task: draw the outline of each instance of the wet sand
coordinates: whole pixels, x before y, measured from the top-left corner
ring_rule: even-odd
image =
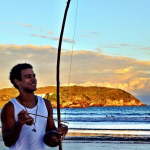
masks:
[[[87,137],[87,136],[91,137],[106,136],[122,137],[145,137],[150,138],[150,130],[69,130],[67,136],[76,137]]]
[[[88,140],[90,141],[84,140],[67,140],[63,142],[62,145],[63,150],[146,150],[150,149],[150,143],[148,142],[141,142],[139,141],[140,142],[127,141],[129,142],[121,141],[123,142],[119,141],[92,141]],[[8,150],[8,148],[3,145],[1,141],[0,142],[0,150]],[[47,147],[47,150],[56,150],[60,149],[58,147],[52,148]]]
[[[67,141],[64,141],[66,142],[62,144],[63,148],[63,150],[146,150],[150,149],[150,143],[148,142],[142,142],[138,141],[140,142],[135,141],[137,142],[131,141],[100,141],[96,140],[98,141],[84,140],[71,140]],[[55,150],[59,150],[57,149],[59,148],[55,149]],[[48,150],[50,150],[49,148]]]
[[[138,131],[124,130],[69,130],[68,134],[67,134],[66,138],[62,143],[63,150],[146,150],[150,149],[150,131],[144,131],[136,130]],[[7,150],[8,148],[4,146],[2,139],[2,135],[0,133],[0,150]],[[51,150],[51,149],[56,150],[60,149],[58,147],[54,148],[51,148],[47,147],[47,150]]]

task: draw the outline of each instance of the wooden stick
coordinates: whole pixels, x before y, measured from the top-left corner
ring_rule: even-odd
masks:
[[[27,113],[29,114],[41,117],[45,118],[49,118],[50,117],[46,117],[41,115],[31,113]],[[52,120],[63,122],[69,124],[68,122],[57,120],[58,119],[54,119]]]
[[[69,6],[71,0],[68,0],[67,3],[67,4],[64,15],[63,20],[61,31],[59,41],[58,49],[57,60],[57,64],[56,69],[57,69],[56,73],[57,89],[57,113],[58,123],[58,127],[60,127],[61,118],[60,117],[60,94],[59,96],[60,92],[60,78],[59,80],[60,74],[60,62],[61,48],[63,36],[65,24],[68,10]],[[61,142],[60,138],[61,140],[61,135],[58,136],[59,142],[59,150],[62,150],[62,146]]]

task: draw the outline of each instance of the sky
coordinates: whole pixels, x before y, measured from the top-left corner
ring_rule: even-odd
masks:
[[[62,44],[62,48],[60,68],[60,82],[61,86],[69,85],[92,86],[102,86],[113,88],[118,88],[126,91],[138,98],[144,103],[150,105],[150,32],[150,0],[101,0],[71,0],[70,6],[68,11]],[[12,87],[12,86],[9,80],[9,72],[13,66],[19,63],[28,63],[32,64],[38,80],[38,87],[53,85],[56,85],[56,66],[58,45],[62,22],[67,0],[27,0],[23,1],[17,0],[1,0],[0,11],[0,66],[1,70],[0,77],[0,89],[5,88]]]

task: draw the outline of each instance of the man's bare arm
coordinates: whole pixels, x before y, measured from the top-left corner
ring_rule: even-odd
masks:
[[[65,136],[68,130],[68,126],[61,124],[61,127],[57,128],[56,128],[53,118],[53,109],[51,104],[49,100],[44,99],[45,101],[46,106],[48,111],[48,117],[47,124],[46,133],[47,131],[56,130],[57,134],[65,134]]]
[[[20,134],[21,128],[22,128],[22,124],[18,122],[15,122],[14,117],[14,107],[12,103],[10,102],[8,102],[3,108],[1,114],[2,130],[2,134],[4,142],[7,147],[11,147],[17,140]]]
[[[53,118],[53,109],[49,100],[45,99],[44,99],[47,109],[48,113],[48,117],[47,122],[46,132],[53,130],[57,129],[56,128]]]
[[[10,102],[8,102],[3,108],[1,114],[2,130],[3,140],[6,146],[9,147],[10,147],[18,140],[22,127],[24,124],[32,121],[33,123],[32,117],[29,116],[26,111],[22,110],[18,115],[18,120],[19,121],[15,122],[14,117],[14,107],[12,103]]]

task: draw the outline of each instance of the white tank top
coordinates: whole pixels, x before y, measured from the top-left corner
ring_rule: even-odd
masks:
[[[47,119],[42,117],[36,116],[36,124],[31,126],[27,125],[23,125],[18,139],[15,144],[10,147],[9,150],[46,150],[46,146],[43,141],[43,136],[44,136],[47,124]],[[48,112],[44,101],[43,98],[42,98],[38,96],[38,101],[37,105],[33,108],[32,109],[28,108],[26,108],[28,113],[32,113],[36,114],[36,110],[37,110],[37,114],[42,115],[48,117]],[[25,109],[23,105],[21,105],[15,98],[10,100],[13,103],[14,107],[14,117],[15,121],[18,121],[18,117],[17,116],[19,112],[23,109]],[[34,118],[34,122],[35,120],[35,115],[29,115]],[[36,127],[36,132],[31,131]],[[37,108],[38,105],[38,110]]]

